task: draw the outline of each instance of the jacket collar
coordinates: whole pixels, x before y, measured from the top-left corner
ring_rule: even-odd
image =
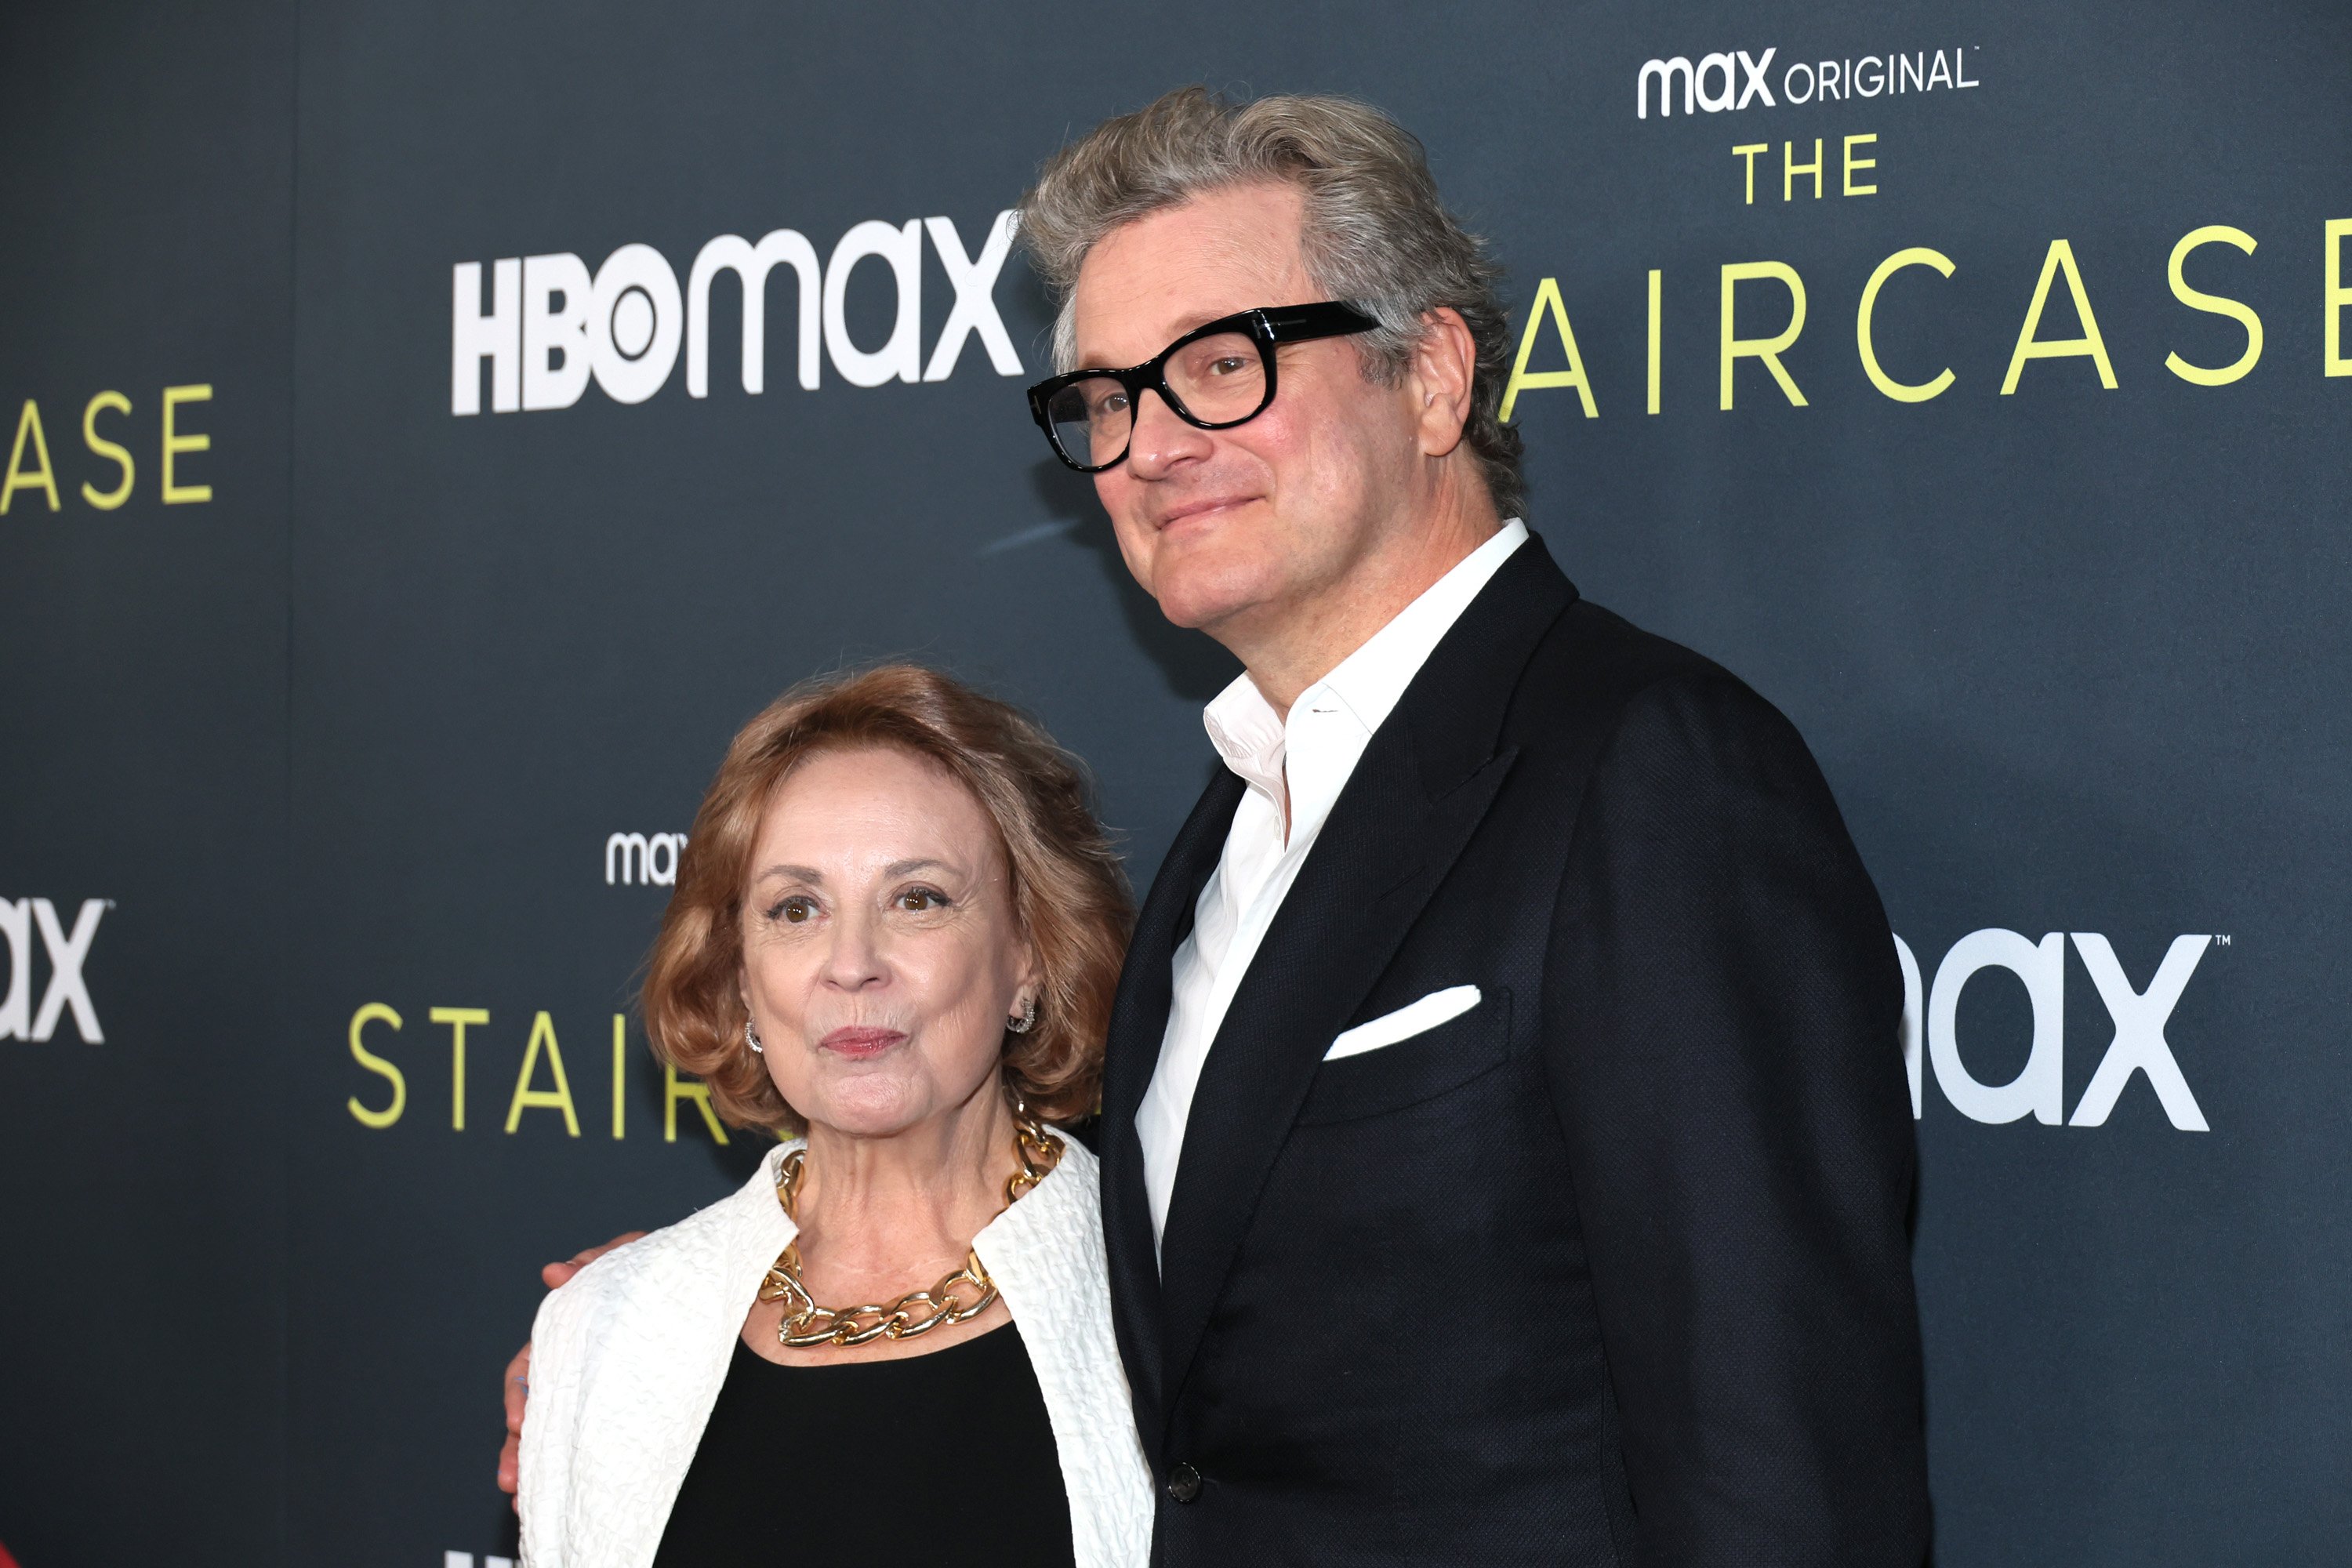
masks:
[[[1246,672],[1237,676],[1202,711],[1204,729],[1224,763],[1280,813],[1289,804],[1288,832],[1296,834],[1303,824],[1319,825],[1355,760],[1391,714],[1439,642],[1504,563],[1530,538],[1525,522],[1514,517],[1474,549],[1322,678],[1301,691],[1285,717],[1276,714]],[[1309,723],[1300,728],[1308,714],[1328,715],[1337,725]]]
[[[1150,1450],[1158,1449],[1160,1403],[1160,1280],[1135,1117],[1154,1070],[1172,999],[1172,963],[1176,949],[1189,932],[1200,891],[1217,864],[1226,835],[1246,785],[1233,772],[1219,768],[1167,852],[1139,916],[1118,988],[1107,1045],[1100,1142],[1103,1207],[1114,1324],[1135,1405],[1137,1426]]]

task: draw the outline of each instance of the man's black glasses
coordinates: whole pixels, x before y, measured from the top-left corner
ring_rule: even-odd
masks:
[[[1144,390],[1155,391],[1177,416],[1201,429],[1223,429],[1244,424],[1266,409],[1276,395],[1276,345],[1363,332],[1378,326],[1377,321],[1345,302],[1325,302],[1244,310],[1204,324],[1175,341],[1157,357],[1128,370],[1089,369],[1056,375],[1028,389],[1032,414],[1064,463],[1079,472],[1097,473],[1116,466],[1128,455],[1138,402]]]

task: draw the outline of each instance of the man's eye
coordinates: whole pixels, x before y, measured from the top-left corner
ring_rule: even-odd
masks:
[[[1222,356],[1211,363],[1210,374],[1216,376],[1226,376],[1240,373],[1252,362],[1243,355]]]
[[[1097,418],[1115,416],[1124,414],[1128,405],[1127,395],[1123,392],[1106,395],[1096,402],[1094,413]]]

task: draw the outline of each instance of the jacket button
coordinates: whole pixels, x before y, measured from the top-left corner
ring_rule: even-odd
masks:
[[[1202,1479],[1198,1471],[1189,1463],[1180,1462],[1171,1468],[1166,1486],[1167,1494],[1178,1503],[1190,1503],[1199,1496],[1202,1486]]]

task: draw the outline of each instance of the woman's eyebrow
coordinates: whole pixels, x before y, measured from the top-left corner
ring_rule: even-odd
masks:
[[[896,879],[926,870],[957,874],[960,868],[947,862],[933,858],[915,858],[894,862],[884,868],[884,877]],[[814,868],[795,864],[781,863],[766,868],[756,879],[763,881],[781,879],[822,885],[826,879],[821,871]]]

